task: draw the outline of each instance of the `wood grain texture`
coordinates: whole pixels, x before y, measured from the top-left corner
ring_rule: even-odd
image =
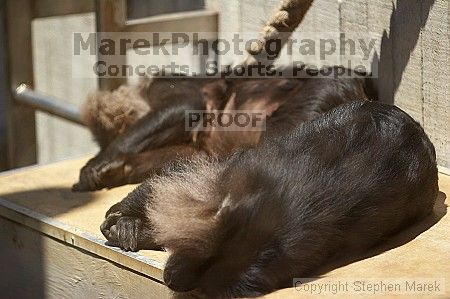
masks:
[[[423,123],[422,106],[422,66],[421,29],[422,23],[421,19],[422,9],[421,1],[409,1],[399,0],[395,2],[382,0],[372,1],[348,0],[341,3],[340,10],[340,25],[341,31],[356,35],[353,39],[357,39],[359,34],[373,37],[378,39],[376,52],[371,61],[365,61],[361,59],[363,53],[357,51],[356,55],[344,58],[364,65],[369,69],[377,73],[377,80],[379,95],[382,102],[394,103],[406,111],[418,121]]]
[[[113,189],[90,193],[77,193],[71,192],[70,187],[78,178],[79,169],[85,164],[87,159],[70,160],[40,167],[32,167],[22,171],[14,171],[6,172],[0,175],[0,198],[5,199],[16,205],[22,206],[30,210],[79,230],[86,232],[95,238],[104,240],[99,228],[109,207],[124,198],[135,186],[131,185]],[[153,260],[158,264],[164,264],[167,253],[155,251],[141,251],[140,255]],[[35,222],[30,222],[32,227],[36,226]],[[66,239],[62,235],[61,239]]]
[[[36,163],[37,159],[37,147],[35,121],[35,111],[31,108],[24,106],[15,104],[12,92],[23,82],[29,86],[34,86],[33,79],[32,44],[31,42],[32,34],[31,22],[33,14],[33,1],[29,0],[18,0],[16,1],[6,1],[6,17],[7,53],[9,78],[8,95],[6,99],[7,119],[7,141],[8,151],[7,155],[9,168],[20,167],[30,165]]]
[[[73,16],[56,17],[33,20],[33,57],[35,90],[54,96],[64,102],[80,106],[85,99],[88,92],[97,89],[97,80],[91,72],[97,57],[83,53],[79,56],[72,59],[73,49],[73,32],[95,32],[95,17],[93,13],[89,13]],[[38,146],[38,163],[44,164],[96,152],[97,148],[89,131],[84,127],[76,125],[62,119],[53,117],[43,112],[36,112],[36,123]]]
[[[366,0],[345,0],[340,7],[341,31],[346,32],[354,31],[373,36],[379,39],[369,68],[376,73],[375,81],[380,101],[397,105],[423,125],[436,147],[438,164],[448,169],[450,162],[450,108],[449,84],[450,80],[448,73],[449,64],[449,1],[441,1],[397,0],[393,2],[389,0],[370,1]],[[356,54],[355,62],[361,62]]]
[[[299,44],[293,45],[292,57],[292,61],[297,62],[303,62],[306,64],[311,64],[318,67],[325,65],[333,65],[341,63],[338,53],[324,57],[326,58],[321,60],[319,49],[320,39],[325,39],[332,38],[338,42],[339,38],[339,26],[340,22],[339,15],[339,5],[338,1],[330,0],[315,0],[306,15],[303,21],[293,34],[293,38],[300,43],[305,40],[309,39],[314,41],[316,48],[314,55],[310,55],[300,52]],[[337,43],[337,49],[339,49],[339,45]]]
[[[0,267],[0,287],[5,286],[6,269],[16,269],[30,281],[30,285],[46,285],[43,289],[35,288],[36,292],[51,292],[51,298],[61,298],[63,290],[68,290],[69,298],[94,297],[107,298],[117,293],[122,298],[140,298],[144,296],[164,296],[165,292],[158,284],[152,284],[153,280],[140,278],[143,272],[148,274],[144,258],[151,259],[160,264],[158,272],[151,275],[156,281],[161,281],[162,267],[167,257],[167,252],[147,251],[126,255],[116,251],[115,261],[110,254],[107,258],[104,253],[113,252],[113,248],[103,248],[101,243],[97,243],[96,247],[85,247],[86,242],[82,242],[86,235],[102,238],[98,228],[108,207],[124,197],[135,186],[128,186],[106,191],[82,194],[72,193],[69,189],[85,159],[62,162],[46,166],[28,168],[4,173],[0,175],[0,198],[6,199],[9,203],[30,209],[48,217],[39,223],[39,217],[35,216],[35,222],[30,222],[29,218],[15,218],[15,221],[31,228],[33,232],[21,233],[30,230],[8,224],[0,216],[0,258],[3,265],[8,267]],[[393,278],[436,278],[450,280],[450,237],[447,232],[450,228],[450,217],[447,212],[447,208],[450,203],[450,176],[439,175],[440,192],[432,215],[395,236],[369,253],[367,258],[356,261],[348,261],[330,267],[331,271],[325,274],[325,278],[336,279]],[[51,231],[50,227],[53,221],[76,228],[71,235],[62,236],[57,234],[58,230]],[[299,298],[298,292],[291,288],[272,293],[265,298]],[[133,271],[127,266],[119,267],[114,264],[126,265],[124,259],[134,259]],[[448,298],[450,291],[448,287],[443,294],[431,294],[433,298]],[[64,244],[36,233],[41,231],[47,235],[52,235]],[[5,204],[0,211],[5,218],[16,212],[10,208],[10,213],[4,213]],[[400,295],[395,298],[410,298],[410,294]],[[376,298],[391,298],[389,293]],[[30,290],[25,286],[24,291]],[[319,296],[305,296],[315,298]]]
[[[156,298],[170,298],[170,292],[165,286],[139,273],[134,272],[91,254],[82,249],[67,245],[14,222],[0,218],[0,261],[2,265],[0,272],[0,287],[2,291],[1,298]]]
[[[368,1],[368,18],[367,22],[369,33],[378,40],[375,52],[372,59],[371,67],[380,100],[385,103],[393,104],[394,100],[394,72],[393,49],[393,41],[390,26],[394,4],[391,0],[381,0],[377,1]]]
[[[422,24],[421,19],[422,9],[421,0],[398,0],[392,13],[390,31],[393,41],[393,53],[394,95],[394,103],[405,111],[417,121],[423,124],[423,107],[422,84],[422,49],[421,32]]]
[[[238,33],[238,34],[242,35],[243,26],[242,23],[241,15],[243,12],[241,8],[242,3],[238,0],[231,0],[227,1],[219,1],[216,5],[220,12],[219,17],[219,38],[223,39],[228,41],[233,39],[234,34]],[[218,61],[220,65],[230,65],[237,62],[243,60],[246,55],[244,51],[237,53],[231,51],[218,57]]]
[[[450,75],[449,71],[450,65],[450,2],[445,0],[436,0],[428,15],[422,15],[425,25],[422,37],[423,53],[423,96],[424,100],[423,107],[423,124],[426,131],[435,146],[437,153],[438,164],[450,170]],[[426,4],[430,0],[422,1]]]
[[[121,32],[124,27],[125,20],[124,8],[121,1],[109,1],[101,0],[95,2],[96,22],[96,32],[98,32],[98,37],[101,39],[110,32]],[[126,78],[119,76],[104,76],[98,78],[99,88],[103,90],[111,90],[115,89],[126,82]],[[126,64],[126,55],[104,55],[98,52],[98,61],[106,61],[106,65],[115,65],[120,66]],[[116,44],[120,44],[118,40],[115,40]]]
[[[359,45],[358,39],[361,38],[366,40],[369,32],[368,21],[369,17],[368,14],[369,12],[368,7],[370,1],[365,0],[361,1],[362,0],[356,1],[351,0],[349,1],[343,1],[340,6],[340,31],[346,34],[346,38],[352,41],[356,44],[354,53],[352,53],[348,50],[346,50],[346,54],[342,56],[342,60],[341,62],[346,64],[347,61],[351,61],[356,65],[363,65],[369,68],[371,62],[363,60],[364,55],[362,49]],[[350,49],[347,46],[346,49]]]

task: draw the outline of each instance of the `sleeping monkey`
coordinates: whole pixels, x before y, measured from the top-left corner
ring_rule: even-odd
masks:
[[[201,80],[193,77],[177,78],[157,78],[143,82],[139,88],[123,86],[113,93],[103,92],[93,95],[84,107],[84,120],[100,145],[101,152],[84,166],[80,173],[79,182],[73,186],[73,191],[91,191],[133,183],[138,183],[150,176],[161,173],[162,169],[176,160],[201,155],[208,155],[224,159],[236,149],[245,146],[254,146],[267,137],[291,130],[300,122],[310,120],[346,101],[367,99],[368,80],[363,79],[325,78],[312,80],[307,78],[297,79],[303,75],[298,73],[294,76],[268,79],[241,78],[231,79],[217,78]],[[247,49],[250,55],[242,64],[250,68],[258,63],[267,66],[273,63],[289,37],[302,21],[314,0],[282,0],[263,28],[257,42]],[[243,130],[240,134],[208,131],[201,134],[186,130],[184,124],[184,115],[186,110],[222,111],[227,110],[263,110],[268,117],[265,121],[267,131],[250,133]],[[271,58],[267,56],[268,40],[279,40],[280,43],[275,52],[271,49]],[[345,73],[352,77],[362,75],[339,67],[327,67],[337,73]]]
[[[164,75],[151,79],[146,79],[137,87],[123,86],[113,92],[99,92],[91,96],[84,106],[83,119],[90,129],[101,148],[100,152],[83,167],[80,173],[79,182],[73,186],[73,191],[91,191],[133,183],[139,183],[150,176],[159,174],[168,165],[178,160],[206,155],[225,160],[234,150],[242,147],[258,145],[261,140],[271,138],[294,129],[299,123],[311,120],[339,105],[350,101],[367,100],[371,87],[369,78],[355,72],[338,67],[330,67],[325,70],[330,72],[351,75],[347,78],[330,76],[318,78],[308,75],[308,70],[300,70],[293,68],[279,70],[282,75],[272,78],[224,78],[202,78]],[[236,132],[207,130],[201,131],[187,130],[185,124],[185,113],[190,110],[213,111],[263,111],[265,130],[243,131]]]
[[[107,212],[101,230],[110,243],[125,250],[154,249],[166,248],[170,253],[164,272],[164,281],[173,291],[182,292],[197,289],[208,298],[253,297],[292,285],[293,278],[306,277],[329,260],[351,252],[363,252],[408,225],[424,217],[431,212],[438,192],[436,161],[434,147],[418,123],[397,107],[369,101],[359,101],[344,104],[315,119],[299,123],[287,133],[264,139],[258,146],[238,149],[227,159],[198,158],[188,163],[166,168],[163,174],[147,180]]]

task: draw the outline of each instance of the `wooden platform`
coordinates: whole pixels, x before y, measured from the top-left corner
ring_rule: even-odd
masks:
[[[107,246],[99,230],[105,212],[110,206],[123,198],[134,186],[128,186],[106,191],[84,194],[70,192],[70,187],[77,178],[79,169],[87,159],[78,159],[41,167],[32,167],[0,174],[0,291],[0,297],[13,298],[107,298],[111,297],[126,298],[161,298],[170,297],[170,292],[162,283],[162,269],[168,253],[153,251],[142,251],[138,253],[129,253]],[[351,288],[333,295],[331,290],[325,294],[336,298],[353,296],[365,298],[369,295],[375,298],[382,297],[408,298],[413,297],[450,298],[450,219],[447,213],[450,191],[450,176],[440,175],[440,193],[433,215],[374,250],[367,258],[338,267],[317,280],[289,289],[279,290],[266,298],[293,298],[316,297],[319,292],[310,290],[314,285],[317,289],[320,284],[347,283]],[[355,282],[363,280],[373,283],[379,281],[386,284],[391,283],[433,282],[439,288],[423,292],[407,290],[394,291],[384,290],[363,292],[353,287]],[[448,285],[445,289],[445,279]]]

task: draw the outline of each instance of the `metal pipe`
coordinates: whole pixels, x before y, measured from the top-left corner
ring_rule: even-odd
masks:
[[[81,125],[84,125],[81,119],[79,110],[75,106],[61,101],[50,96],[39,93],[31,89],[25,84],[21,84],[20,86],[16,88],[15,95],[15,99],[18,103],[27,105],[37,110],[45,112],[50,114]]]

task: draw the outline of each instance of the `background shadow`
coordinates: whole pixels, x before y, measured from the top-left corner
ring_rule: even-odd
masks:
[[[378,71],[378,78],[374,78],[374,84],[377,88],[378,92],[378,98],[385,103],[393,104],[395,95],[400,85],[402,78],[411,56],[411,52],[419,45],[421,30],[425,25],[431,8],[435,0],[397,0],[393,11],[390,18],[389,32],[384,30],[381,43],[380,53],[375,52],[372,63],[372,69]]]

